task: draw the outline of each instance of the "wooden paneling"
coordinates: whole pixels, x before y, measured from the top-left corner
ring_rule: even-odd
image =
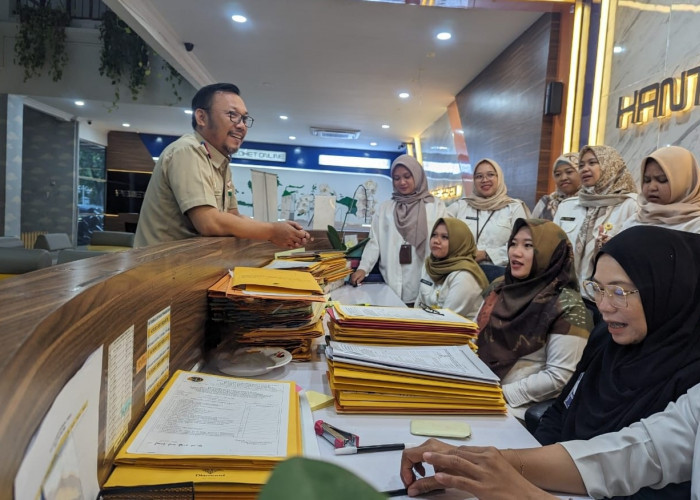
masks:
[[[232,238],[195,238],[188,240],[111,254],[52,267],[0,282],[0,442],[0,498],[12,498],[13,481],[26,448],[46,412],[63,386],[82,365],[90,354],[101,345],[105,345],[100,410],[100,435],[98,449],[100,483],[106,478],[113,456],[104,451],[106,415],[107,346],[134,324],[134,362],[146,352],[146,320],[171,305],[171,342],[170,371],[189,369],[202,359],[207,313],[206,289],[229,268],[237,265],[258,266],[266,263],[277,249],[270,244]],[[134,373],[131,430],[145,410],[145,372]]]
[[[482,158],[491,158],[499,163],[503,169],[510,196],[524,200],[532,209],[536,200],[537,183],[544,116],[543,112],[552,34],[553,14],[545,14],[505,50],[466,87],[456,97],[472,167]]]
[[[112,131],[108,133],[108,144],[106,150],[106,168],[109,170],[121,170],[147,172],[152,172],[155,164],[150,153],[137,133],[127,132]]]

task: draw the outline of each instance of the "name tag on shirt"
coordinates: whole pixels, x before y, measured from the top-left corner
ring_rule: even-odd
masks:
[[[579,384],[585,372],[584,372],[579,375],[579,376],[576,381],[576,382],[564,401],[564,406],[568,409],[573,401],[576,392]]]
[[[577,219],[574,217],[561,217],[560,221],[574,221]]]
[[[421,279],[420,282],[429,286],[433,286],[434,284],[431,282],[425,279]]]
[[[479,220],[478,217],[469,216],[465,216],[465,219],[473,220],[477,221]]]

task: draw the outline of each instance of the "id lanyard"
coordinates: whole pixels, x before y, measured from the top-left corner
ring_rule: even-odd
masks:
[[[481,210],[477,209],[477,216],[476,220],[477,224],[477,229],[476,242],[478,246],[479,239],[481,234],[493,215],[495,211],[492,211],[481,229],[479,228],[480,224],[480,211]]]

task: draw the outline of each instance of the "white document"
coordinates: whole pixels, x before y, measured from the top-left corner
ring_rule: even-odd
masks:
[[[496,384],[500,380],[476,354],[467,346],[380,347],[331,341],[330,348],[325,351],[331,359],[347,363],[396,370],[411,373],[420,373],[438,376],[458,377],[462,379]]]
[[[97,479],[97,454],[100,388],[102,377],[102,363],[103,349],[101,346],[89,357],[81,368],[66,384],[56,398],[39,427],[22,461],[14,482],[15,499],[20,500],[52,499],[56,498],[95,499],[100,491]]]
[[[309,269],[314,267],[318,265],[318,262],[304,261],[297,261],[285,259],[275,259],[263,268],[274,269]]]
[[[436,309],[434,313],[427,312],[420,308],[400,307],[360,306],[337,304],[334,307],[345,316],[355,319],[360,318],[367,318],[371,320],[377,319],[402,320],[416,320],[424,322],[439,323],[457,323],[467,325],[473,325],[472,321],[459,315],[448,309]]]
[[[127,436],[131,419],[133,384],[134,328],[133,324],[108,347],[107,403],[106,429],[105,438],[105,448],[108,452],[118,447]]]
[[[171,308],[170,305],[149,319],[147,323],[147,353],[145,403],[148,404],[152,398],[159,389],[167,380],[169,376],[170,340]]]
[[[127,452],[133,454],[201,455],[267,457],[287,457],[290,395],[290,385],[271,382],[256,382],[189,372],[181,372],[132,443]]]

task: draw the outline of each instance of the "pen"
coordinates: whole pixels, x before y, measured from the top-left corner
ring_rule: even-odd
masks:
[[[391,490],[380,492],[383,494],[389,497],[402,496],[406,496],[407,494],[407,490],[408,489],[404,488],[403,489]]]
[[[389,451],[402,450],[406,448],[411,448],[417,446],[415,443],[396,443],[392,444],[388,444],[364,446],[347,446],[335,449],[335,455],[349,455],[354,454],[376,452]]]

